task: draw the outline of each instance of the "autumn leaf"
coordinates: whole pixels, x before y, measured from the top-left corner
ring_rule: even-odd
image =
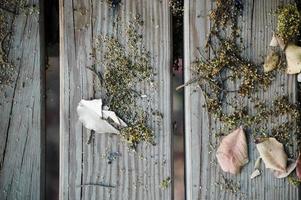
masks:
[[[239,127],[239,128],[235,130],[231,133],[223,138],[217,150],[216,156],[219,164],[221,167],[223,171],[228,172],[232,174],[238,174],[240,171],[241,167],[248,163],[248,152],[247,148],[246,137],[242,127]]]

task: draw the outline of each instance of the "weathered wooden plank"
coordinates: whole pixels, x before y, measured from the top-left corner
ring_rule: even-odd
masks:
[[[160,182],[164,179],[171,176],[171,129],[170,78],[171,50],[170,27],[170,14],[167,0],[156,0],[152,1],[146,0],[136,1],[132,0],[122,1],[118,8],[111,8],[107,1],[73,0],[60,0],[60,52],[61,58],[60,62],[61,70],[60,131],[61,141],[60,180],[60,199],[67,199],[151,199],[172,199],[171,186],[164,190],[160,188]],[[93,42],[101,34],[114,34],[121,42],[124,36],[120,29],[113,25],[118,15],[118,24],[128,24],[137,14],[141,15],[144,25],[143,37],[145,42],[146,49],[150,51],[152,65],[157,73],[155,78],[156,90],[152,92],[146,85],[139,88],[147,94],[153,96],[151,103],[155,109],[164,115],[161,125],[156,123],[155,115],[148,120],[157,137],[155,146],[140,144],[136,153],[129,151],[127,145],[121,141],[119,136],[100,134],[96,134],[90,145],[86,143],[89,131],[83,128],[76,113],[76,108],[81,98],[88,99],[101,97],[105,94],[97,93],[97,77],[85,67],[94,64],[89,55],[93,52]],[[107,163],[106,154],[111,151],[117,151],[121,153],[121,157],[114,161],[111,165]],[[79,186],[88,183],[103,183],[115,186],[115,188],[108,188],[96,186]],[[98,70],[103,71],[101,65],[97,65]]]
[[[274,178],[271,172],[267,170],[262,166],[263,175],[251,181],[249,177],[252,172],[254,164],[258,153],[254,144],[248,135],[249,153],[250,162],[243,169],[241,174],[237,176],[233,176],[222,172],[216,162],[215,153],[210,144],[214,145],[218,143],[212,133],[221,128],[220,124],[211,117],[203,105],[205,100],[201,90],[194,85],[191,85],[185,88],[185,92],[186,158],[186,184],[187,199],[268,199],[299,199],[298,188],[289,184],[286,180]],[[263,57],[266,53],[271,38],[272,32],[276,25],[275,18],[269,13],[281,5],[290,1],[242,1],[244,6],[243,15],[241,19],[242,34],[243,42],[247,47],[243,54],[254,62],[259,64],[263,62]],[[214,5],[215,1],[205,0],[201,1],[197,0],[185,0],[184,35],[185,33],[185,81],[191,80],[192,75],[191,64],[195,59],[201,57],[196,47],[200,47],[203,51],[206,41],[206,36],[209,32],[210,23],[208,17],[208,13]],[[280,72],[268,91],[259,93],[257,96],[269,100],[273,99],[274,94],[285,94],[289,96],[291,101],[296,101],[296,89],[295,76],[290,76]],[[215,183],[222,182],[222,175],[240,184],[241,189],[241,193],[236,196],[222,189]]]
[[[8,74],[4,77],[0,78],[5,81],[0,84],[0,138],[0,193],[1,199],[43,199],[43,161],[44,155],[42,157],[44,132],[43,124],[44,116],[43,106],[44,102],[43,87],[44,74],[43,55],[44,57],[43,47],[41,41],[42,30],[40,26],[41,16],[38,11],[39,7],[39,1],[35,0],[28,3],[24,0],[22,5],[19,1],[12,1],[0,0],[0,15],[4,17],[7,29],[3,29],[4,23],[1,21],[1,34],[4,32],[8,33],[7,37],[2,37],[0,42],[2,50],[1,58],[8,56],[8,60],[1,61],[1,76]],[[4,72],[11,69],[11,73]]]

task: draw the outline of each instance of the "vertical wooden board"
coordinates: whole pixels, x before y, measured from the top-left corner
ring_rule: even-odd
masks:
[[[216,130],[220,129],[220,123],[214,120],[208,113],[205,107],[202,106],[205,102],[202,92],[196,85],[191,85],[185,88],[185,101],[186,157],[186,193],[187,199],[234,199],[238,198],[247,199],[299,199],[298,188],[291,185],[287,180],[274,178],[270,171],[261,166],[264,172],[261,176],[251,181],[249,177],[253,171],[253,167],[258,154],[255,146],[248,135],[249,153],[250,162],[243,169],[241,174],[237,176],[233,176],[222,172],[216,161],[215,152],[210,145],[218,143],[212,133]],[[242,54],[258,64],[263,63],[263,56],[266,54],[272,34],[272,30],[276,27],[276,19],[269,13],[281,5],[292,1],[251,1],[243,0],[244,10],[239,22],[242,29],[242,34],[243,42],[247,47]],[[210,22],[208,18],[208,13],[213,7],[215,2],[208,0],[185,0],[184,10],[185,64],[185,81],[190,80],[192,76],[191,63],[197,59],[200,55],[196,48],[204,49],[207,34],[209,33]],[[258,96],[268,100],[272,100],[275,94],[284,94],[288,95],[291,101],[296,102],[296,77],[294,76],[279,73],[276,78],[271,87],[267,92],[260,92]],[[222,174],[227,178],[231,179],[240,184],[241,196],[236,196],[219,188],[221,187],[216,184],[222,181]],[[297,150],[294,146],[295,156],[296,157]],[[280,86],[284,83],[284,87]]]
[[[60,0],[60,53],[61,57],[60,64],[61,68],[60,113],[60,145],[61,149],[60,172],[60,199],[132,199],[172,199],[172,187],[170,186],[165,190],[160,188],[161,181],[172,176],[171,165],[171,107],[170,84],[171,47],[170,30],[170,14],[167,0],[156,0],[152,1],[146,0],[137,1],[133,0],[122,0],[119,9],[112,9],[106,1],[86,0]],[[97,77],[85,67],[93,65],[93,61],[90,57],[95,39],[100,35],[115,35],[121,42],[124,37],[114,25],[118,15],[118,23],[126,25],[138,14],[144,22],[143,35],[144,43],[151,56],[152,66],[157,74],[155,78],[156,90],[152,92],[147,86],[143,85],[139,89],[153,97],[151,103],[156,110],[163,114],[163,119],[160,124],[156,124],[156,116],[151,116],[149,122],[156,136],[156,146],[140,144],[136,153],[130,151],[125,143],[118,136],[103,134],[96,134],[90,145],[86,143],[90,131],[86,130],[78,120],[76,108],[81,99],[101,98],[103,94],[97,90]],[[106,156],[109,151],[119,151],[122,155],[110,165],[107,161]],[[115,188],[109,188],[97,186],[79,186],[91,183],[103,183],[115,186]],[[99,71],[103,71],[101,65],[97,65]]]
[[[39,13],[39,1],[37,0],[26,2],[27,8],[23,10],[18,9],[14,9],[15,6],[20,7],[19,1],[10,1],[0,0],[1,5],[0,12],[7,20],[9,30],[11,34],[0,42],[4,51],[8,58],[8,62],[13,65],[12,72],[6,77],[12,80],[8,83],[0,83],[0,130],[0,164],[0,193],[1,199],[42,199],[44,187],[43,180],[43,153],[44,124],[43,126],[44,114],[43,108],[44,102],[43,88],[44,74],[44,65],[43,59],[44,53],[41,41],[42,30],[40,25],[41,17]],[[27,13],[34,5],[35,7],[32,13]],[[15,14],[8,12],[10,8]]]

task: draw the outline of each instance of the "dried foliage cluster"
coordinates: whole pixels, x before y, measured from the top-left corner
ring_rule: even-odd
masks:
[[[107,96],[106,101],[111,110],[115,111],[117,115],[121,117],[128,125],[128,127],[120,129],[121,135],[131,148],[135,149],[139,142],[146,142],[154,145],[154,134],[147,124],[148,113],[145,108],[143,108],[137,104],[137,99],[147,98],[148,97],[140,92],[142,91],[136,91],[138,86],[146,85],[151,86],[153,83],[153,71],[151,65],[149,52],[145,48],[143,45],[143,37],[141,33],[140,34],[143,23],[138,15],[134,20],[130,22],[125,31],[125,43],[128,45],[124,46],[116,37],[110,36],[99,36],[95,43],[95,51],[97,52],[103,50],[104,59],[103,57],[102,67],[104,70],[100,77],[102,84]]]
[[[297,105],[290,102],[288,97],[280,94],[275,94],[273,98],[272,102],[260,99],[258,95],[260,91],[266,91],[271,85],[277,74],[282,73],[286,65],[285,60],[281,57],[278,68],[269,72],[264,72],[263,67],[252,62],[247,58],[242,56],[242,45],[241,30],[239,27],[239,18],[242,13],[243,6],[241,1],[237,0],[216,0],[216,8],[211,11],[209,15],[211,27],[207,42],[205,48],[205,53],[210,53],[211,57],[206,57],[204,53],[199,50],[201,57],[193,63],[194,79],[189,82],[197,82],[205,97],[207,110],[214,118],[222,122],[223,128],[216,135],[220,135],[243,124],[244,128],[251,128],[253,135],[262,137],[273,136],[287,144],[291,135],[299,133],[299,129],[297,123],[300,117]],[[274,127],[275,123],[281,116],[288,120],[278,127]],[[252,110],[249,105],[253,105]],[[291,32],[295,32],[294,28]],[[269,124],[273,126],[272,129]]]
[[[288,4],[277,9],[276,13],[278,16],[277,31],[277,35],[281,38],[286,42],[293,40],[297,37],[300,36],[301,20],[301,15],[296,5],[292,4]]]

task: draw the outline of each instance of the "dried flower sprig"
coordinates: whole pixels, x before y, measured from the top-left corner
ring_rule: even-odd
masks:
[[[215,8],[211,10],[209,15],[210,23],[210,30],[204,50],[205,53],[198,47],[200,58],[192,63],[192,70],[195,77],[182,86],[186,86],[193,83],[197,83],[205,97],[206,103],[205,105],[213,118],[220,121],[222,125],[221,133],[217,133],[217,136],[241,125],[243,125],[250,130],[256,135],[261,134],[266,136],[271,135],[283,142],[288,142],[288,138],[292,135],[298,135],[297,121],[301,120],[297,105],[290,102],[287,97],[279,96],[275,97],[272,104],[258,100],[260,99],[252,100],[258,91],[264,91],[268,89],[278,73],[284,71],[286,64],[284,56],[279,55],[276,68],[265,74],[263,67],[252,62],[247,58],[243,57],[241,53],[243,49],[240,43],[242,40],[238,23],[238,19],[242,12],[243,6],[241,1],[237,0],[217,0]],[[280,117],[285,117],[287,121],[280,125],[278,131],[275,127],[270,130],[267,129],[267,124]],[[288,20],[296,25],[291,32],[294,32],[297,25],[296,19]],[[210,57],[206,56],[206,52],[210,52]],[[254,106],[251,113],[250,105]],[[224,109],[231,106],[234,109]],[[251,100],[252,104],[248,104],[249,100]],[[289,7],[284,9],[293,9]],[[281,15],[284,15],[283,10]],[[234,81],[236,86],[233,86]]]
[[[147,122],[148,114],[146,110],[137,104],[137,98],[142,98],[140,92],[136,89],[138,85],[145,84],[150,86],[152,84],[154,75],[150,59],[150,55],[143,45],[143,38],[139,28],[143,25],[143,21],[138,16],[135,20],[131,21],[124,31],[125,37],[124,38],[127,45],[123,45],[117,38],[110,36],[100,36],[97,38],[92,56],[96,57],[96,52],[103,49],[103,59],[101,63],[104,69],[103,73],[98,72],[93,68],[90,69],[97,74],[101,81],[102,86],[106,93],[106,101],[111,110],[115,112],[119,116],[128,124],[128,127],[122,128],[120,131],[122,138],[129,144],[130,148],[136,149],[139,142],[146,142],[151,144],[155,144],[153,131],[149,127]]]
[[[283,6],[282,6],[277,9],[276,14],[278,19],[277,26],[277,35],[284,40],[285,43],[293,39],[297,36],[298,36],[300,31],[301,25],[301,15],[296,5],[294,4],[288,4]]]

